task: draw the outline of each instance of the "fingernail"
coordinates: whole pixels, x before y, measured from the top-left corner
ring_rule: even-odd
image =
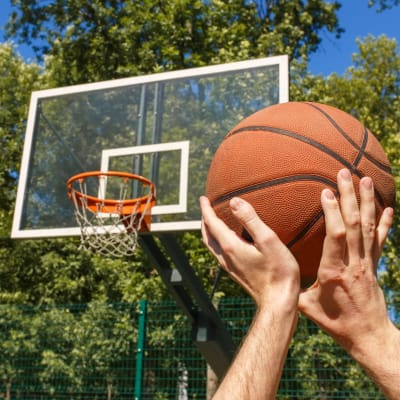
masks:
[[[365,189],[370,190],[372,190],[373,186],[373,184],[372,179],[368,177],[365,177],[361,179],[361,183]]]
[[[394,209],[390,207],[387,207],[384,211],[388,216],[393,217],[394,213]]]
[[[324,189],[324,193],[323,193],[326,198],[330,200],[334,200],[335,198],[334,194],[331,190],[327,189]]]
[[[340,172],[341,177],[347,181],[351,181],[351,174],[349,170],[347,169],[342,169]]]
[[[237,210],[242,207],[243,203],[244,204],[243,200],[237,197],[235,197],[230,200],[230,206],[232,209],[233,210]]]

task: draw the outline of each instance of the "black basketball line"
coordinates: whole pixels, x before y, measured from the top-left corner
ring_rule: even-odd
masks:
[[[303,136],[297,133],[280,128],[277,128],[269,126],[246,126],[248,127],[243,127],[231,132],[230,136],[245,132],[254,131],[259,131],[282,135],[287,136],[294,139],[308,144],[314,147],[335,159],[345,167],[349,169],[354,173],[360,178],[362,177],[361,173],[356,169],[354,171],[353,165],[339,154],[332,150],[328,147],[308,137]]]
[[[349,162],[337,153],[326,146],[310,138],[301,135],[297,133],[280,128],[278,128],[267,126],[248,126],[246,127],[242,127],[233,131],[231,131],[225,140],[234,135],[239,134],[245,132],[249,133],[251,131],[258,131],[287,136],[296,140],[298,140],[308,144],[316,148],[326,154],[330,156],[347,168],[360,179],[365,176],[365,175],[358,170],[353,164]],[[382,198],[379,192],[375,190],[375,197],[383,208],[384,203]]]
[[[372,134],[367,128],[360,123],[364,130],[364,134],[363,143],[361,147],[355,142],[352,139],[338,124],[330,115],[330,114],[325,111],[313,103],[304,103],[321,113],[334,127],[353,147],[359,151],[358,157],[356,157],[361,159],[362,155],[363,156],[376,166],[386,172],[390,174],[392,173],[391,167],[385,164],[383,164],[378,160],[365,151],[366,143],[364,147],[365,135]],[[362,154],[359,153],[362,151]],[[358,164],[360,160],[358,160]]]
[[[322,209],[309,221],[309,223],[288,243],[287,242],[287,247],[290,248],[293,246],[306,235],[311,228],[323,217],[324,213]]]
[[[304,104],[306,104],[311,107],[313,108],[323,115],[334,127],[351,145],[357,149],[359,149],[359,145],[355,142],[353,140],[337,123],[329,114],[315,104],[313,103],[308,103],[308,102]]]
[[[236,196],[239,196],[248,193],[274,186],[278,186],[282,184],[303,181],[310,181],[319,182],[331,187],[336,196],[337,193],[337,187],[336,183],[325,177],[305,174],[306,175],[298,175],[279,178],[269,181],[253,185],[233,191],[214,200],[211,203],[213,207]],[[310,229],[323,217],[323,211],[322,209],[314,216],[310,220],[296,236],[286,244],[290,248],[305,236]],[[251,241],[249,234],[243,230],[242,235],[247,241]]]
[[[388,173],[388,174],[392,175],[392,169],[390,165],[384,164],[380,162],[369,154],[370,153],[366,152],[364,153],[364,157],[370,161],[372,163],[379,168],[384,172]],[[367,132],[372,133],[366,128],[365,128]]]
[[[252,192],[284,184],[289,183],[300,181],[314,181],[319,182],[331,187],[336,191],[337,189],[336,183],[329,179],[321,176],[308,174],[304,174],[302,175],[295,175],[277,178],[269,181],[265,181],[242,188],[236,190],[223,195],[215,199],[211,202],[212,206],[215,206],[234,197],[243,195]]]
[[[305,236],[308,232],[324,215],[324,213],[322,209],[312,218],[311,218],[307,225],[292,239],[287,243],[286,242],[286,246],[290,249],[292,247]],[[241,235],[242,238],[251,243],[254,243],[253,239],[248,232],[244,229],[243,228]]]
[[[362,143],[361,147],[358,152],[358,154],[353,163],[354,166],[358,166],[361,161],[362,157],[366,155],[366,154],[365,150],[368,142],[368,132],[364,127],[364,134]]]

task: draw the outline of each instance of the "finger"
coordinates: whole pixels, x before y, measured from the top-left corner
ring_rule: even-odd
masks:
[[[209,250],[214,256],[221,265],[225,268],[224,264],[224,260],[222,256],[222,252],[220,247],[218,243],[215,239],[211,234],[207,226],[203,217],[202,219],[201,230],[203,242]],[[203,215],[207,213],[207,205],[208,199],[200,199],[200,204],[203,211]]]
[[[360,204],[361,226],[363,246],[364,253],[364,257],[372,258],[375,245],[376,233],[376,214],[374,193],[374,189],[372,179],[368,177],[365,177],[360,180],[359,188],[360,186],[360,198],[361,202]]]
[[[274,231],[265,224],[260,218],[252,206],[247,202],[240,198],[236,197],[230,200],[230,206],[234,215],[252,238],[256,248],[263,252],[263,250],[270,252],[277,245],[281,246],[282,243]]]
[[[200,205],[202,213],[203,230],[206,234],[216,237],[227,236],[225,235],[231,236],[232,232],[220,218],[218,218],[208,198],[204,196],[200,196]]]
[[[201,230],[202,234],[203,242],[206,246],[216,258],[220,261],[219,258],[220,257],[222,252],[220,247],[218,243],[215,239],[210,233],[206,225],[202,219],[202,223]]]
[[[217,259],[223,268],[226,268],[226,264],[220,244],[216,237],[220,238],[224,236],[224,231],[228,229],[224,223],[217,217],[214,210],[211,206],[209,200],[204,195],[200,199],[200,205],[202,213],[202,224],[201,229],[203,241],[206,246]]]
[[[340,205],[342,216],[346,230],[346,238],[349,256],[350,258],[358,258],[362,250],[361,235],[361,223],[360,210],[358,204],[350,171],[347,169],[343,169],[339,171],[337,179],[340,196]]]
[[[383,249],[384,245],[389,233],[390,229],[392,225],[394,216],[394,212],[393,208],[389,207],[383,210],[383,212],[378,224],[377,231],[377,241],[378,245],[377,254],[378,252],[377,257],[379,257]]]
[[[324,189],[321,194],[321,202],[325,218],[326,236],[324,241],[323,250],[323,259],[321,263],[322,266],[327,265],[327,266],[338,265],[343,258],[346,248],[346,232],[339,205],[332,191],[328,189]]]
[[[209,201],[204,195],[200,199],[200,204],[203,216],[202,221],[202,234],[204,243],[217,259],[224,269],[229,270],[229,265],[233,258],[236,258],[246,251],[243,247],[246,243],[238,237],[216,214]]]

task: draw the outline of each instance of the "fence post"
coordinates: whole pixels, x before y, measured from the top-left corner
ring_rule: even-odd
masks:
[[[139,304],[138,330],[137,350],[136,359],[135,385],[134,400],[141,400],[142,396],[143,371],[144,357],[145,348],[146,328],[147,302],[148,301],[142,299]]]

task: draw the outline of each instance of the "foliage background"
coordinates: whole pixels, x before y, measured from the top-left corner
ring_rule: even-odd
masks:
[[[323,33],[328,31],[339,37],[343,31],[337,17],[340,1],[307,0],[227,0],[184,0],[127,2],[115,0],[55,0],[43,2],[38,0],[12,0],[13,11],[6,29],[10,39],[35,46],[37,61],[27,64],[9,43],[0,46],[0,302],[11,307],[18,305],[46,305],[103,302],[133,302],[147,298],[153,301],[169,300],[170,296],[150,261],[142,251],[130,258],[114,260],[76,251],[77,239],[21,241],[10,240],[10,233],[30,92],[34,90],[220,63],[283,54],[290,55],[290,100],[309,100],[330,104],[353,114],[374,132],[384,147],[392,163],[398,192],[399,188],[400,60],[398,42],[385,36],[360,38],[358,53],[354,55],[353,65],[341,75],[333,74],[327,77],[312,75],[307,68],[308,57],[318,49]],[[379,272],[380,281],[389,300],[393,301],[392,316],[398,315],[396,298],[400,292],[399,249],[399,218],[397,212],[390,239],[387,244]],[[218,267],[201,243],[200,234],[187,233],[177,238],[189,257],[192,265],[207,291],[211,291]],[[218,297],[244,296],[241,290],[224,273],[217,292]],[[29,350],[31,343],[20,339],[23,329],[17,329],[7,343],[14,343],[16,352]],[[397,0],[370,1],[371,6],[384,10],[399,5]],[[68,375],[71,365],[65,360],[52,360]],[[14,310],[3,318],[18,318],[19,313]],[[314,342],[327,340],[319,332]],[[49,353],[45,356],[50,360],[55,355]]]
[[[191,339],[191,327],[187,319],[182,315],[173,301],[150,301],[152,302],[103,304],[97,303],[66,306],[25,307],[5,306],[0,307],[0,373],[2,377],[0,388],[9,398],[26,400],[45,399],[61,400],[67,398],[76,400],[103,399],[111,400],[136,399],[176,399],[183,400],[207,398],[207,389],[211,385],[207,382],[206,363],[194,346]],[[305,318],[300,318],[297,330],[290,347],[276,400],[345,399],[384,399],[367,376],[331,338],[322,334],[314,324]],[[248,298],[221,299],[219,310],[237,345],[246,333],[254,313],[254,303]],[[137,363],[136,357],[139,352],[143,354],[143,363]],[[20,345],[15,347],[14,338],[19,337]],[[144,316],[146,322],[142,325],[138,320]],[[139,332],[138,326],[144,326],[143,331]],[[141,335],[146,339],[140,344]],[[142,385],[138,385],[138,378],[142,380]]]

